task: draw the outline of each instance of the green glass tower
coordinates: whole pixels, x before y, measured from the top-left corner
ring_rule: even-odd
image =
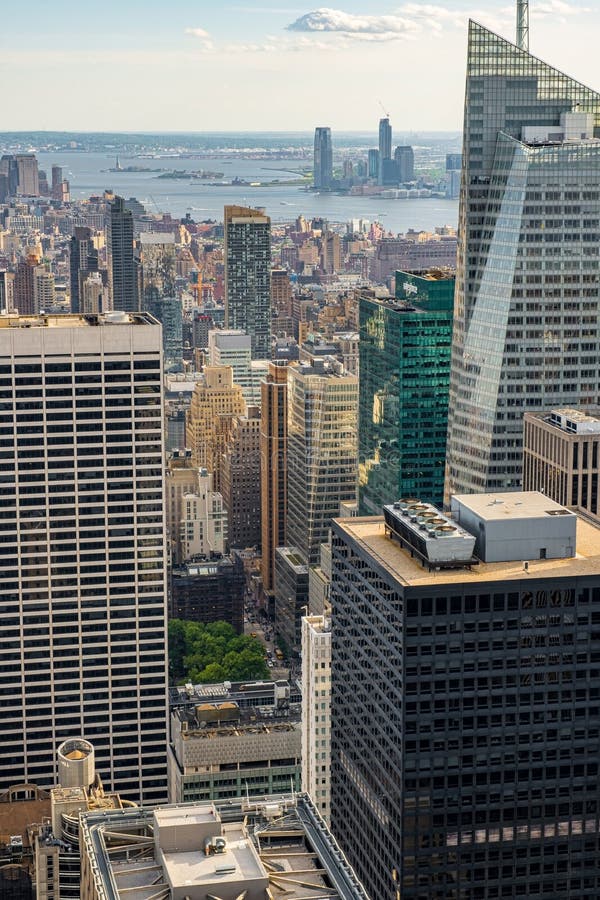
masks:
[[[396,297],[391,299],[378,298],[373,291],[365,291],[360,300],[359,471],[359,491],[360,509],[363,514],[380,514],[382,506],[401,497],[415,497],[439,505],[443,499],[454,288],[454,277],[445,271],[433,270],[417,274],[396,272]]]

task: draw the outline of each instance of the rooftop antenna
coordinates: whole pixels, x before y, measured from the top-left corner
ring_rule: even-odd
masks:
[[[529,0],[517,0],[517,38],[516,42],[518,47],[523,50],[529,53]]]

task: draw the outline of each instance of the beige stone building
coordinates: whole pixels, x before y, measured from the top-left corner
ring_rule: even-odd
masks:
[[[287,417],[288,391],[287,362],[278,363],[271,362],[267,377],[262,383],[260,439],[261,469],[261,546],[262,550],[261,571],[263,590],[268,593],[272,591],[274,586],[274,565],[276,548],[285,544],[286,513],[287,503]]]
[[[523,459],[523,489],[527,491],[539,490],[562,505],[577,508],[596,515],[600,514],[598,488],[600,470],[599,457],[600,439],[600,409],[586,411],[570,408],[562,408],[542,413],[524,413]]]
[[[233,369],[229,366],[206,366],[202,377],[195,387],[186,420],[186,443],[192,452],[192,458],[196,465],[205,468],[214,475],[214,489],[220,492],[221,484],[222,458],[227,446],[233,417],[240,415],[246,415],[247,409],[241,386],[233,382]]]

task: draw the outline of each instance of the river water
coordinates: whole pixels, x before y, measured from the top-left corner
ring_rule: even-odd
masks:
[[[159,172],[108,172],[109,167],[115,167],[115,157],[99,152],[38,152],[39,165],[50,179],[52,165],[62,165],[63,177],[69,179],[72,199],[83,199],[110,188],[126,198],[136,197],[150,213],[167,212],[178,218],[188,214],[197,221],[208,219],[222,220],[224,204],[237,204],[264,207],[273,222],[289,222],[302,214],[307,217],[322,217],[333,223],[359,218],[381,222],[385,229],[394,233],[403,233],[412,228],[419,230],[433,230],[436,226],[449,225],[457,227],[458,201],[435,198],[386,200],[378,198],[344,196],[325,193],[317,194],[283,182],[299,178],[298,171],[310,163],[299,161],[253,160],[221,157],[197,159],[139,159],[120,157],[121,167],[137,165],[152,169],[164,168],[191,171],[203,169],[223,173],[225,181],[237,176],[248,181],[264,181],[281,180],[283,184],[267,187],[219,185],[206,181],[171,180],[158,178]]]

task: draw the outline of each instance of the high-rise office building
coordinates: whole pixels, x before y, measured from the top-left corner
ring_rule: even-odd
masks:
[[[76,226],[70,241],[70,254],[69,258],[70,276],[70,303],[72,312],[77,313],[81,311],[81,297],[83,280],[92,272],[98,272],[98,252],[93,242],[91,229],[85,226]]]
[[[237,415],[246,415],[247,409],[241,387],[233,382],[233,372],[231,366],[205,366],[202,379],[195,386],[186,420],[186,446],[190,448],[195,464],[206,469],[214,475],[214,490],[221,491],[222,458],[228,443],[233,418]]]
[[[443,504],[454,286],[454,277],[445,269],[415,274],[396,272],[396,298],[378,298],[375,291],[363,290],[359,298],[360,335],[359,428],[359,497],[361,509],[365,514],[380,514],[383,505],[399,497],[417,497],[438,505]]]
[[[271,357],[271,299],[270,295],[271,251],[271,219],[260,210],[236,206],[226,206],[224,212],[225,274],[225,323],[227,328],[243,331],[252,338],[252,358],[267,359]]]
[[[270,363],[268,375],[261,384],[261,417],[260,440],[261,462],[261,572],[263,591],[272,592],[274,585],[275,548],[285,545],[287,498],[287,424],[288,394],[287,361]]]
[[[61,201],[63,192],[62,186],[63,180],[63,170],[61,166],[57,165],[53,165],[51,171],[51,195],[53,199]]]
[[[523,476],[524,490],[537,490],[563,505],[587,511],[596,516],[600,516],[600,496],[599,491],[600,469],[600,411],[560,408],[540,413],[526,412],[524,416],[523,451]]]
[[[160,328],[150,316],[109,313],[102,318],[67,315],[0,317],[2,466],[2,575],[0,579],[2,618],[0,686],[2,692],[0,774],[1,787],[23,781],[45,786],[55,783],[55,748],[72,734],[84,735],[94,742],[97,768],[105,785],[133,799],[163,797],[166,791],[166,697],[165,624],[166,606],[162,397]]]
[[[598,403],[600,378],[597,327],[600,305],[596,285],[600,272],[600,259],[597,253],[600,174],[600,95],[472,21],[469,32],[458,258],[451,381],[446,493],[519,488],[522,474],[522,410]]]
[[[379,169],[379,150],[375,148],[368,150],[368,177],[374,179],[378,179]]]
[[[17,154],[15,157],[18,173],[18,193],[25,196],[39,196],[40,192],[39,181],[38,161],[34,154]]]
[[[30,252],[26,257],[19,260],[15,273],[13,296],[13,303],[15,310],[24,315],[33,314],[35,310],[35,299],[34,295],[35,287],[35,271],[39,263],[39,259],[36,253]]]
[[[109,267],[110,283],[113,309],[117,311],[133,312],[139,308],[137,276],[137,270],[134,261],[134,250],[133,245],[134,233],[132,212],[125,206],[125,202],[122,197],[116,196],[110,205],[110,210],[108,218],[107,240],[109,259]]]
[[[598,897],[600,890],[598,854],[600,788],[597,775],[600,746],[600,675],[596,660],[600,651],[600,635],[594,623],[600,620],[600,529],[537,493],[465,495],[452,499],[452,519],[423,503],[397,503],[385,508],[384,517],[335,520],[332,544],[332,694],[331,827],[371,897],[382,900],[529,898]]]
[[[230,436],[222,460],[222,472],[221,487],[224,503],[228,517],[228,543],[231,548],[246,548],[260,545],[261,537],[260,429],[261,421],[260,410],[255,406],[250,406],[246,416],[236,416],[232,419]]]
[[[15,197],[18,191],[19,183],[19,171],[17,161],[15,156],[11,154],[4,154],[0,159],[0,175],[6,176],[6,188],[8,197]]]
[[[319,190],[323,189],[327,190],[331,188],[333,173],[333,164],[331,130],[329,127],[317,127],[315,130],[314,143],[314,162],[313,166],[314,180],[314,188]]]
[[[346,372],[341,363],[331,357],[315,359],[313,364],[290,367],[288,374],[289,384],[287,490],[288,496],[286,544],[298,548],[307,564],[318,564],[320,544],[326,541],[332,517],[339,514],[340,502],[356,500],[357,480],[357,422],[358,378]]]
[[[383,164],[384,160],[392,160],[392,128],[388,116],[379,120],[379,158],[378,156],[379,168],[378,175],[380,184],[383,184]]]
[[[402,184],[414,181],[414,152],[412,146],[396,146],[394,154],[394,158],[397,168],[398,181]]]

